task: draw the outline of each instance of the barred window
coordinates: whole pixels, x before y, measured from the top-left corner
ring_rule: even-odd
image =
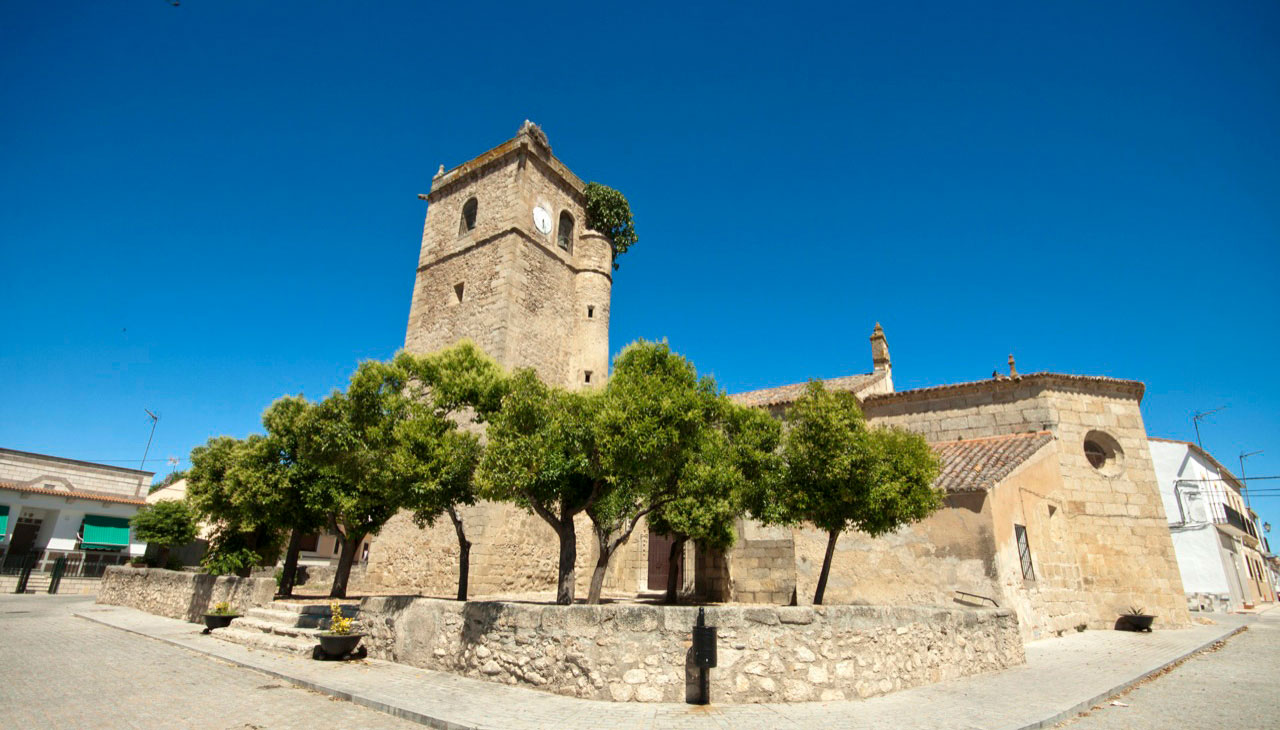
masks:
[[[1015,533],[1021,565],[1023,578],[1026,580],[1035,580],[1035,578],[1029,546],[1026,530],[1025,526],[1021,525],[1015,524]]]

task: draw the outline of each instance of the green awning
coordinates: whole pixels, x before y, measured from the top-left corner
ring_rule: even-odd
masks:
[[[0,540],[3,540],[7,534],[7,524],[9,512],[9,507],[6,505],[0,505]]]
[[[119,550],[129,547],[129,520],[125,518],[91,515],[86,515],[83,521],[81,539],[81,549],[96,550]]]

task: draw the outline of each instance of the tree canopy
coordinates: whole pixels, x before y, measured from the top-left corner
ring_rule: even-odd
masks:
[[[594,421],[602,399],[597,391],[571,392],[545,385],[532,369],[518,370],[511,378],[510,389],[486,430],[488,441],[475,476],[483,498],[510,501],[540,516],[557,534],[559,541],[557,603],[567,605],[573,603],[575,586],[576,536],[573,517],[590,507],[606,487],[598,459]]]
[[[611,241],[613,253],[613,268],[617,269],[617,257],[623,254],[638,241],[629,204],[625,196],[617,190],[596,182],[590,182],[585,187],[587,227],[606,235]]]
[[[470,543],[458,507],[475,504],[477,497],[474,475],[482,452],[480,438],[475,429],[467,430],[472,424],[484,423],[499,407],[508,384],[501,368],[471,343],[465,342],[426,357],[401,352],[392,364],[405,375],[405,388],[401,392],[410,410],[395,428],[395,459],[406,480],[405,506],[413,511],[414,520],[420,526],[431,525],[442,515],[449,515],[459,542],[458,601],[467,599]]]
[[[868,428],[854,395],[844,392],[831,392],[815,379],[787,413],[787,426],[782,453],[786,472],[778,487],[775,504],[762,515],[772,521],[796,522],[805,520],[828,534],[828,543],[814,598],[815,605],[822,602],[837,539],[843,531],[855,529],[876,537],[928,516],[942,504],[942,492],[931,485],[939,472],[939,460],[922,436],[896,428]]]
[[[129,521],[137,538],[149,544],[155,544],[160,548],[159,563],[163,568],[166,564],[170,548],[186,545],[195,539],[198,529],[198,517],[185,500],[164,500],[141,508]]]

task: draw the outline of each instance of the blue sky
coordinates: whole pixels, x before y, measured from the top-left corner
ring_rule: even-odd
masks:
[[[389,357],[402,344],[430,177],[512,136],[525,117],[541,124],[562,160],[583,177],[618,187],[631,199],[640,239],[615,276],[611,346],[662,336],[732,392],[870,369],[868,336],[876,320],[887,330],[899,388],[984,378],[1014,352],[1020,368],[1142,379],[1148,386],[1143,409],[1150,435],[1192,439],[1191,412],[1229,405],[1202,425],[1205,447],[1233,468],[1239,451],[1266,450],[1248,462],[1249,474],[1280,475],[1280,388],[1276,378],[1280,253],[1280,7],[1273,3],[928,3],[547,5],[380,2],[124,2],[6,3],[0,16],[0,266],[7,289],[0,321],[0,446],[137,466],[148,436],[145,407],[162,414],[148,467],[160,471],[210,436],[256,431],[261,409],[285,392],[317,397],[342,384],[359,359]],[[1262,515],[1280,526],[1280,498],[1263,498]]]

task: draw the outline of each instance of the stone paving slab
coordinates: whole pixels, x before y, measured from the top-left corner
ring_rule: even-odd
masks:
[[[1138,682],[1162,668],[1235,633],[1257,616],[1214,615],[1217,624],[1143,634],[1109,631],[1092,631],[1028,644],[1026,666],[944,682],[865,700],[784,704],[711,705],[618,703],[578,699],[375,660],[352,663],[322,662],[250,649],[201,635],[196,625],[115,606],[95,606],[76,611],[82,618],[186,648],[274,676],[294,684],[430,726],[451,730],[633,728],[663,729],[778,728],[898,729],[923,728],[1016,730],[1049,727]]]

